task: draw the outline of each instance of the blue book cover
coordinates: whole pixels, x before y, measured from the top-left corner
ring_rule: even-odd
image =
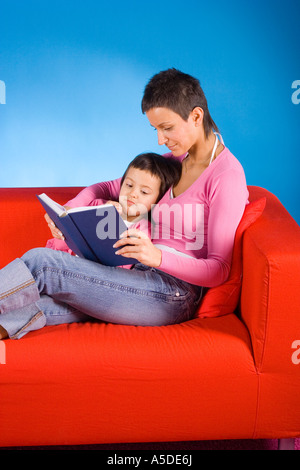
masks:
[[[114,206],[108,204],[97,206],[75,208],[67,210],[43,193],[37,196],[45,210],[58,228],[64,235],[66,243],[72,251],[80,257],[106,265],[111,266],[116,266],[134,264],[138,262],[135,258],[126,258],[120,255],[115,255],[116,248],[113,248],[114,243],[119,239],[121,234],[127,230],[127,226]]]

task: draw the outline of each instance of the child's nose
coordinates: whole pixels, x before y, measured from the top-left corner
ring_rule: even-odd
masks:
[[[130,193],[129,194],[130,198],[136,198],[137,196],[137,190],[135,189],[131,189]]]

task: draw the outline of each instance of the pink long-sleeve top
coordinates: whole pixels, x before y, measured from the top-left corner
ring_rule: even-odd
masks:
[[[159,269],[192,284],[207,287],[217,286],[225,282],[229,274],[231,262],[235,233],[248,201],[248,192],[244,170],[239,162],[226,147],[219,155],[188,189],[176,197],[172,197],[172,187],[167,192],[155,207],[152,212],[153,219],[152,238],[153,243],[162,249],[162,261]],[[118,200],[121,178],[117,180],[96,184],[84,189],[71,201],[66,204],[72,207],[103,203],[107,200]]]

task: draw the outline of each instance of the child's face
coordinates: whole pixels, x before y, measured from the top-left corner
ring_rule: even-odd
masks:
[[[161,182],[159,177],[153,175],[149,172],[132,167],[130,167],[125,178],[120,190],[119,201],[122,207],[124,216],[130,221],[134,220],[135,218],[147,213],[151,210],[151,205],[156,203],[159,194]]]

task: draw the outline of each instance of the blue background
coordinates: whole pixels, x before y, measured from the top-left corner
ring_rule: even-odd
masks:
[[[27,1],[0,1],[0,79],[6,84],[6,104],[0,105],[0,187],[86,185],[120,176],[132,158],[142,151],[166,152],[167,148],[158,146],[156,136],[139,107],[144,87],[149,78],[159,71],[173,66],[199,78],[207,97],[211,113],[222,133],[225,143],[243,164],[249,184],[265,187],[277,195],[299,224],[299,156],[300,104],[292,103],[292,83],[300,78],[300,0],[213,1],[154,0],[150,2],[134,0],[109,2],[97,1]]]

